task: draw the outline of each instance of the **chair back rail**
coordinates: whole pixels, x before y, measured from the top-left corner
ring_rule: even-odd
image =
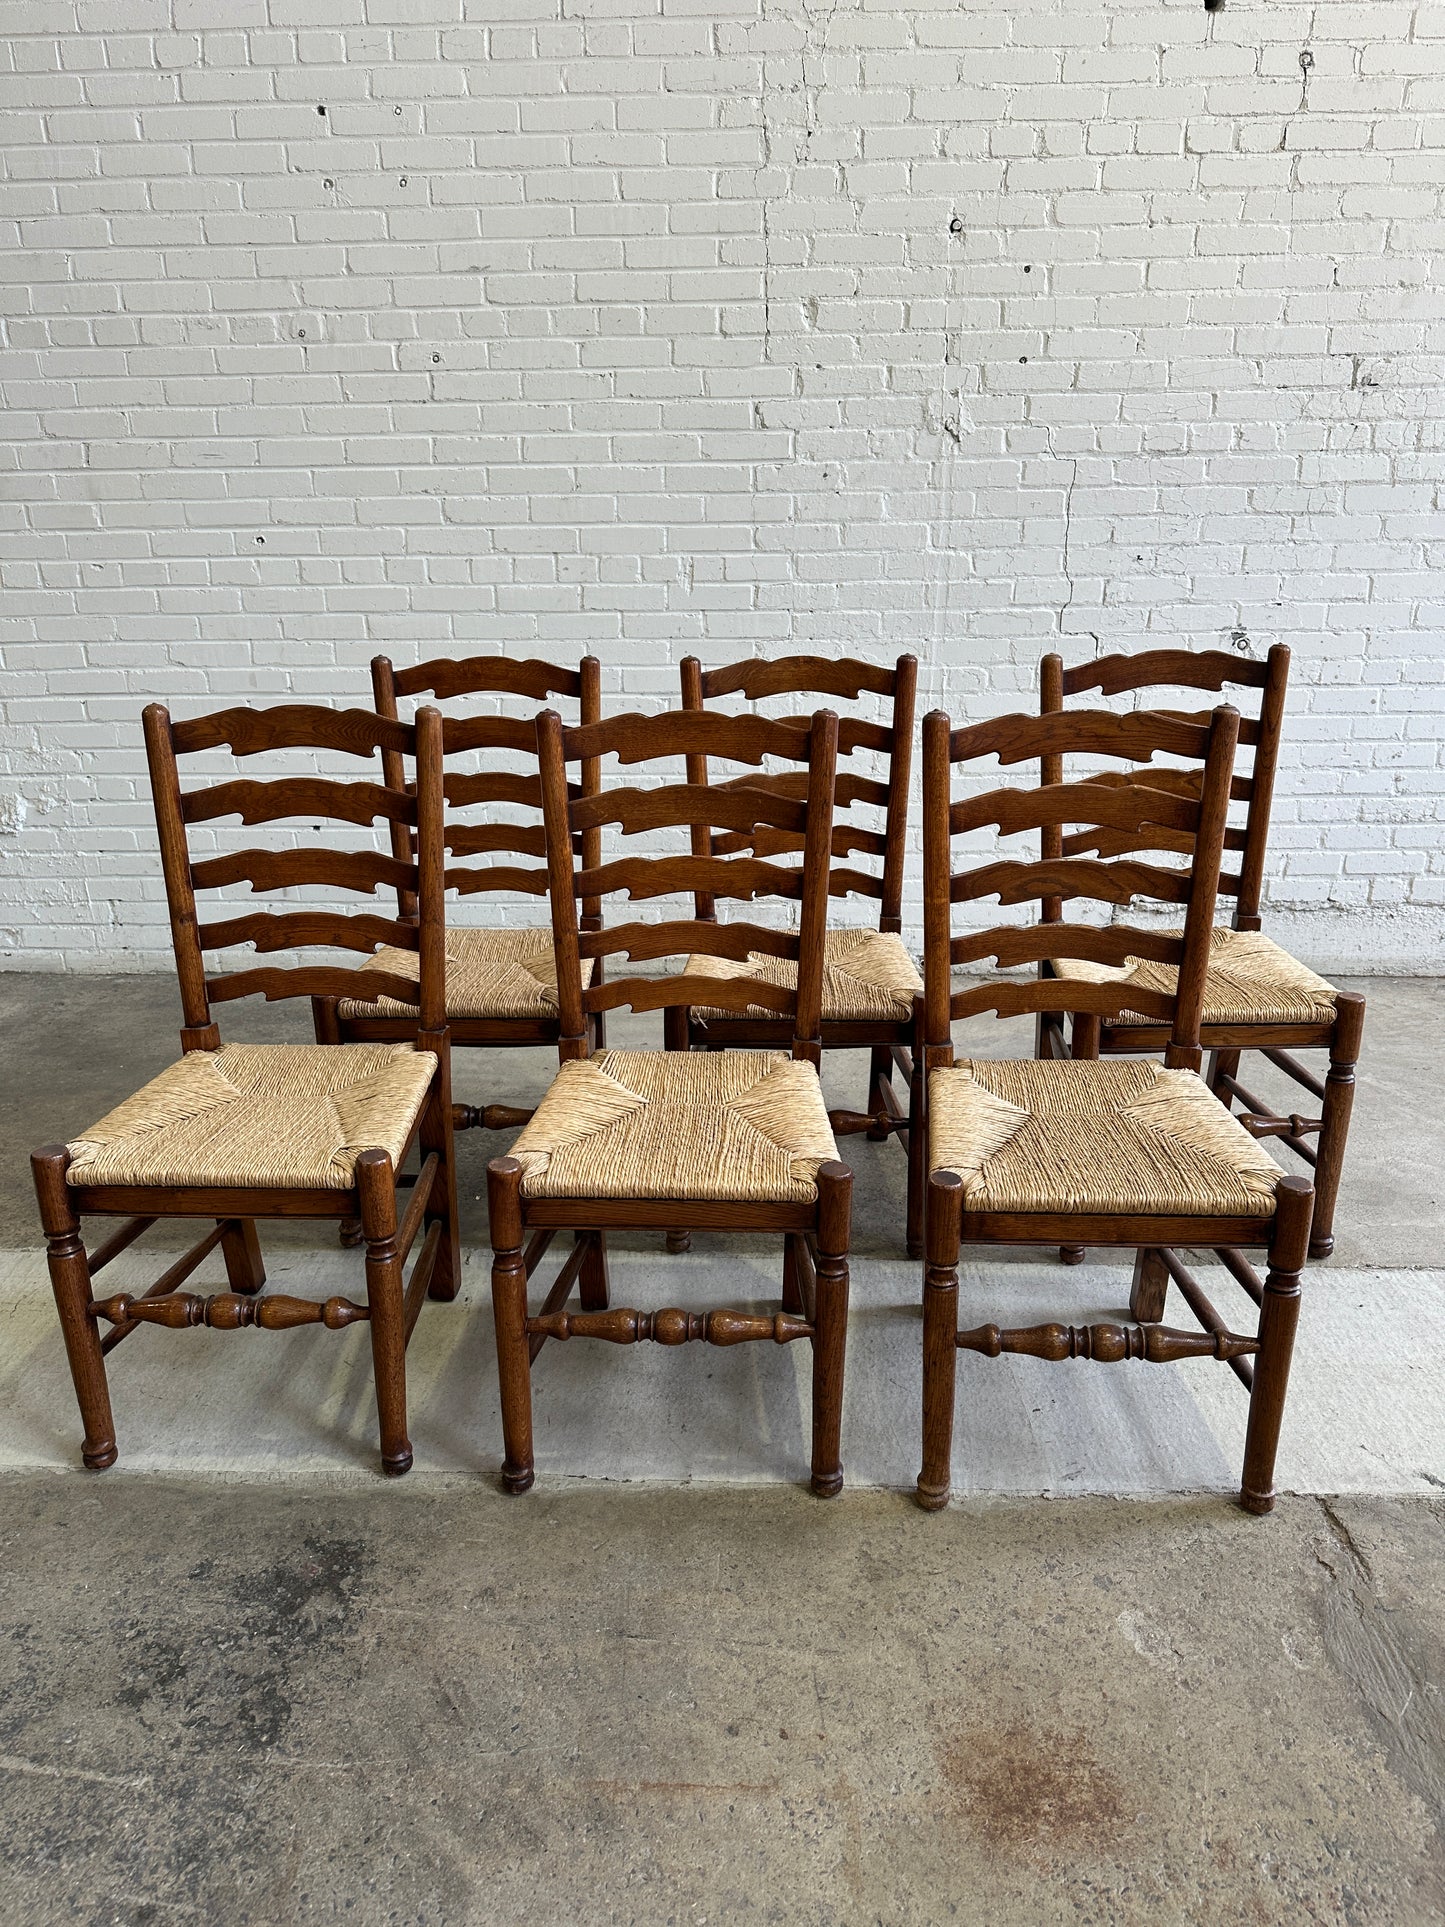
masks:
[[[1258,714],[1240,718],[1239,744],[1253,750],[1251,769],[1234,777],[1231,799],[1245,804],[1244,825],[1228,827],[1224,847],[1241,855],[1238,872],[1221,876],[1220,892],[1235,901],[1234,928],[1258,931],[1270,826],[1290,666],[1290,648],[1276,643],[1262,662],[1215,650],[1165,649],[1110,655],[1066,668],[1058,655],[1045,656],[1041,676],[1041,708],[1044,713],[1061,713],[1068,698],[1093,692],[1110,697],[1141,690],[1150,692],[1150,706],[1155,708],[1154,691],[1171,688],[1219,691],[1233,687],[1260,691]],[[1172,708],[1159,711],[1196,724],[1206,720],[1207,713]],[[1137,780],[1157,786],[1161,773],[1141,771],[1116,778],[1121,781]],[[1198,772],[1174,772],[1170,776],[1198,782]],[[1045,768],[1043,781],[1059,780]],[[1057,853],[1070,854],[1067,843]]]
[[[757,656],[705,672],[697,658],[689,657],[680,665],[683,710],[705,713],[707,703],[735,695],[752,704],[769,697],[799,694],[829,696],[855,703],[867,694],[890,699],[893,713],[887,725],[851,715],[839,718],[838,754],[841,759],[863,749],[887,758],[886,781],[849,770],[838,771],[835,810],[862,803],[884,810],[883,830],[837,823],[831,854],[841,860],[858,853],[880,860],[876,872],[843,862],[831,866],[830,896],[864,895],[878,901],[880,931],[900,932],[917,674],[916,658],[905,654],[891,668],[850,658],[837,659],[802,655],[769,660]],[[797,854],[803,849],[803,831],[774,829],[760,837],[754,853],[769,856]],[[802,795],[806,777],[791,773],[729,779],[729,786],[754,791],[792,784],[787,794]],[[695,854],[728,853],[744,848],[747,832],[742,825],[710,843],[701,825],[694,833]],[[688,771],[689,781],[708,781],[705,759]],[[699,896],[695,911],[701,919],[714,914],[705,894]]]
[[[161,704],[144,711],[144,732],[183,1009],[183,1048],[216,1048],[220,1039],[211,1006],[256,993],[270,1001],[297,996],[373,998],[385,994],[418,1005],[422,1032],[445,1030],[443,880],[442,716],[425,708],[411,725],[367,713],[297,705],[225,711],[175,724]],[[222,747],[239,759],[302,748],[362,757],[411,756],[418,776],[408,792],[384,784],[306,777],[230,779],[183,791],[179,757]],[[319,819],[371,828],[380,820],[409,840],[406,857],[312,843],[283,849],[247,848],[191,861],[190,827],[229,816],[251,823],[299,820],[314,829]],[[256,894],[314,883],[370,896],[383,888],[407,893],[419,908],[411,919],[315,908],[259,909],[202,923],[195,892],[242,883]],[[211,974],[205,953],[240,944],[264,953],[293,949],[342,948],[370,955],[385,945],[417,953],[419,981],[392,972],[307,963]]]
[[[820,1049],[823,933],[825,926],[838,719],[821,710],[806,724],[694,711],[622,716],[568,730],[550,709],[537,722],[561,1024],[561,1058],[586,1056],[589,1015],[625,1005],[639,1011],[703,1005],[741,1012],[753,1004],[794,1020],[794,1054],[816,1061]],[[577,903],[622,892],[635,901],[682,893],[707,900],[776,897],[799,904],[797,930],[769,930],[746,921],[728,925],[699,915],[580,930]],[[744,961],[754,949],[798,964],[795,989],[751,978],[685,971],[582,985],[581,959],[621,954],[638,961],[695,954]],[[806,798],[715,787],[691,775],[712,756],[759,766],[771,755],[807,770]],[[652,788],[622,782],[580,797],[568,797],[564,771],[571,761],[613,759],[623,766],[673,762],[681,756],[690,775],[687,783],[663,782]],[[803,834],[803,864],[776,864],[749,854],[714,855],[705,841],[719,818],[725,828],[742,823]],[[691,833],[692,854],[624,855],[595,865],[578,848],[606,827],[625,837],[685,828]]]
[[[453,859],[490,855],[534,858],[536,863],[448,864],[445,882],[460,898],[505,891],[541,897],[547,893],[541,786],[534,769],[465,771],[448,766],[443,773],[447,812],[446,851]],[[574,671],[535,658],[521,661],[495,654],[461,659],[435,658],[400,671],[383,655],[371,661],[374,704],[380,717],[398,718],[398,699],[428,694],[438,701],[484,695],[521,697],[536,705],[558,696],[577,702],[581,723],[595,723],[601,715],[600,662],[585,655]],[[535,706],[525,715],[448,715],[443,718],[443,756],[448,760],[480,751],[536,757]],[[499,804],[538,811],[538,822],[521,824],[492,817],[481,824],[459,822],[453,812]],[[384,754],[385,781],[403,791],[407,782],[405,754],[390,748]],[[409,829],[398,822],[392,828],[392,854],[402,861],[410,854]],[[595,761],[584,763],[574,795],[596,790],[600,772]],[[414,903],[401,891],[397,911],[404,918],[415,913]],[[589,905],[584,915],[589,924],[598,914],[597,905]],[[594,868],[600,854],[600,843],[590,851]]]
[[[1003,1016],[1061,1010],[1102,1017],[1133,1010],[1171,1026],[1166,1063],[1198,1069],[1204,986],[1237,737],[1238,714],[1226,705],[1212,713],[1207,727],[1147,711],[1123,717],[1099,710],[1004,718],[956,730],[942,711],[926,716],[923,730],[925,978],[925,1039],[931,1063],[951,1062],[951,1022],[989,1010]],[[1107,827],[1152,848],[1156,816],[1167,830],[1190,833],[1195,859],[1189,871],[1126,859],[1066,858],[1055,849],[1036,859],[989,858],[959,871],[953,867],[952,837],[991,825],[1005,836],[1038,830],[1058,842],[1061,824],[1088,825],[1097,811]],[[1177,967],[1177,989],[1172,995],[1119,982],[1092,983],[1073,979],[992,980],[954,993],[950,968],[991,958],[1000,970],[1060,957],[1116,964],[1137,956]],[[1198,797],[1088,780],[1065,785],[1055,772],[1065,753],[1123,756],[1145,762],[1188,739],[1203,756]],[[1062,920],[1063,902],[1080,899],[1126,908],[1141,897],[1186,906],[1182,937],[1115,923],[1104,929]],[[992,756],[1010,764],[1035,755],[1046,773],[1041,787],[951,798],[953,769]],[[991,895],[1008,904],[1038,901],[1039,922],[952,936],[952,905]]]

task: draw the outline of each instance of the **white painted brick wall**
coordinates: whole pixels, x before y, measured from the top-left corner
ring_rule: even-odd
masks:
[[[161,962],[166,932],[138,732],[141,703],[162,696],[183,714],[237,699],[365,699],[367,659],[494,645],[569,659],[590,645],[629,706],[670,697],[678,658],[797,648],[921,654],[925,697],[969,716],[1032,704],[1039,656],[1165,643],[1293,645],[1297,665],[1269,888],[1275,929],[1320,963],[1422,970],[1445,962],[1443,798],[1445,315],[1437,263],[1445,237],[1445,6],[1438,0],[1235,0],[1212,16],[1195,0],[968,0],[897,5],[732,0],[24,0],[0,55],[4,418],[0,438],[0,928],[9,962],[51,968]]]

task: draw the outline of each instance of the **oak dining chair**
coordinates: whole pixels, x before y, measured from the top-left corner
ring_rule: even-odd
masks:
[[[692,656],[680,664],[683,709],[698,714],[736,697],[751,706],[778,697],[817,696],[884,711],[884,720],[864,713],[841,714],[829,885],[831,899],[857,896],[877,903],[873,925],[828,928],[824,939],[821,1036],[823,1049],[869,1049],[868,1100],[864,1112],[835,1110],[830,1114],[836,1134],[862,1133],[879,1142],[894,1134],[903,1142],[912,1171],[906,1238],[911,1255],[921,1252],[921,1142],[911,1130],[918,1076],[912,1048],[916,1004],[923,982],[901,936],[917,675],[916,658],[903,654],[891,667],[852,659],[798,655],[769,659],[756,656],[708,671]],[[670,1017],[669,1040],[673,1048],[758,1047],[787,1041],[787,1024],[759,1002],[742,1011],[716,1006],[675,1011]],[[762,825],[714,835],[705,824],[694,827],[693,848],[699,856],[746,849],[771,858],[796,854],[803,846],[803,832]],[[729,784],[797,798],[805,794],[806,771],[734,776]],[[792,963],[759,953],[731,967],[779,984],[791,981]],[[716,913],[704,894],[695,911],[705,921]],[[908,1095],[901,1100],[893,1083],[897,1071]]]
[[[1310,1256],[1316,1260],[1330,1255],[1365,1016],[1364,996],[1336,988],[1263,933],[1261,902],[1290,663],[1288,647],[1275,644],[1263,663],[1221,651],[1157,650],[1101,658],[1067,668],[1056,653],[1043,658],[1041,713],[1062,713],[1069,698],[1141,693],[1144,706],[1173,716],[1192,714],[1160,703],[1159,690],[1258,691],[1258,712],[1241,718],[1240,743],[1252,752],[1251,765],[1234,778],[1233,799],[1243,805],[1243,820],[1226,828],[1225,850],[1238,861],[1220,874],[1220,895],[1234,902],[1231,923],[1214,928],[1201,1019],[1202,1043],[1212,1054],[1207,1079],[1226,1106],[1242,1105],[1241,1121],[1253,1136],[1277,1140],[1313,1172],[1316,1197]],[[1061,1020],[1041,1024],[1040,1048],[1061,1054],[1076,1045],[1086,1054],[1157,1052],[1165,1048],[1166,1032],[1133,1004],[1104,1022],[1074,1019],[1075,1040],[1067,1038]],[[1244,1051],[1257,1052],[1318,1102],[1317,1115],[1282,1114],[1239,1080]],[[1047,966],[1063,975],[1167,987],[1169,967],[1141,957],[1112,966],[1071,959]],[[1166,769],[1149,766],[1114,773],[1117,782],[1189,797],[1199,795],[1200,768]],[[1057,854],[1093,851],[1118,855],[1126,846],[1127,832],[1102,828],[1068,836],[1046,831]],[[1294,1054],[1301,1050],[1324,1051],[1329,1061],[1323,1080]],[[1187,859],[1193,853],[1189,833],[1178,831],[1167,847]]]
[[[453,1299],[460,1281],[447,1036],[443,1003],[443,895],[441,715],[425,708],[411,726],[367,713],[297,705],[230,709],[178,723],[156,704],[144,711],[144,730],[184,1022],[181,1058],[87,1130],[32,1157],[51,1280],[84,1429],[83,1463],[104,1470],[118,1458],[105,1356],[143,1327],[281,1330],[314,1323],[335,1331],[363,1321],[369,1328],[384,1473],[409,1470],[405,1353],[424,1298]],[[223,1042],[214,1009],[239,998],[331,998],[346,994],[415,1000],[417,1017],[407,1042],[260,1045]],[[365,1303],[341,1295],[318,1301],[266,1292],[258,1220],[357,1218],[365,1249]],[[213,1227],[147,1290],[96,1297],[97,1275],[154,1223],[209,1218]],[[374,766],[372,780],[242,774],[182,790],[179,758],[227,748],[241,765],[299,750],[357,758]],[[241,885],[260,895],[316,886],[366,897],[400,888],[417,904],[413,921],[293,901],[200,921],[196,893]],[[227,819],[289,828],[267,845],[198,856],[191,843]],[[411,975],[305,960],[316,949],[377,953],[382,945],[411,959]],[[240,946],[265,954],[300,950],[304,960],[213,971],[207,954]],[[404,858],[354,843],[357,827],[371,839],[377,820],[407,829],[415,846]],[[180,1288],[219,1245],[230,1289],[203,1295]],[[411,758],[417,778],[409,794],[380,782],[379,751]],[[89,1253],[82,1239],[88,1220],[125,1220]],[[414,1177],[398,1175],[414,1146],[421,1160]],[[338,847],[336,825],[352,826],[352,843]],[[409,1279],[403,1269],[420,1239]]]
[[[583,725],[600,718],[600,664],[586,655],[575,669],[492,654],[461,659],[435,658],[398,671],[384,655],[372,660],[373,697],[378,715],[395,720],[400,702],[426,696],[437,702],[465,699],[469,713],[443,715],[446,887],[461,904],[518,893],[535,901],[546,898],[547,880],[534,721],[540,704],[559,697],[575,704]],[[454,1050],[556,1046],[560,1031],[552,936],[548,924],[464,923],[455,908],[448,921],[446,951],[446,1016]],[[395,997],[367,1001],[351,995],[320,1008],[318,1042],[402,1041],[415,1034],[417,1010]],[[532,1115],[529,1107],[501,1100],[477,1106],[454,1105],[455,1128],[515,1129]],[[404,791],[411,779],[403,752],[389,747],[382,752],[386,781]],[[377,961],[392,973],[415,978],[416,953],[400,947],[382,952]],[[406,862],[416,833],[405,822],[392,821],[393,854]],[[583,766],[577,795],[596,789],[595,763]],[[415,898],[404,890],[398,897],[398,917],[415,919]],[[501,700],[523,698],[523,713],[500,713]],[[595,927],[597,905],[583,905],[583,928]],[[478,709],[478,698],[499,705],[492,712]],[[589,834],[593,864],[597,840]]]
[[[561,1023],[558,1075],[508,1154],[488,1164],[495,1315],[508,1492],[523,1493],[534,1483],[531,1364],[545,1343],[584,1337],[621,1344],[808,1340],[812,1348],[812,1488],[827,1497],[842,1486],[840,1435],[847,1303],[851,1173],[839,1160],[819,1081],[822,963],[838,719],[824,710],[805,725],[677,711],[565,729],[554,711],[540,716],[538,734]],[[784,1244],[780,1310],[641,1311],[609,1304],[607,1236],[620,1227],[780,1234]],[[588,1032],[592,1016],[623,1006],[642,1012],[700,1005],[741,1011],[756,1001],[788,1026],[787,1051],[595,1050]],[[779,898],[799,915],[797,928],[663,915],[582,930],[577,904],[622,893],[651,907],[674,893],[703,893],[715,902]],[[729,856],[670,854],[670,839],[698,824],[749,833],[760,825],[804,836],[801,864],[779,864],[746,852]],[[707,782],[709,758],[758,767],[771,755],[809,774],[803,797],[732,790]],[[606,784],[594,797],[568,794],[566,766],[594,758],[613,759],[639,780]],[[528,1308],[528,1280],[558,1230],[572,1231],[575,1245],[536,1312]],[[587,962],[619,954],[638,962],[688,958],[682,972],[588,982]],[[740,962],[757,953],[793,963],[789,981],[712,973],[712,959]],[[579,854],[583,836],[606,828],[627,852],[595,866]],[[567,1309],[573,1286],[580,1288],[580,1310]],[[671,781],[682,758],[688,780]]]
[[[1201,1012],[1238,726],[1238,712],[1225,706],[1203,721],[1091,711],[1005,718],[955,730],[940,711],[923,724],[926,1117],[928,1177],[924,1311],[923,1453],[917,1500],[927,1510],[949,1501],[957,1351],[1026,1354],[1043,1360],[1166,1361],[1203,1357],[1225,1362],[1251,1391],[1240,1504],[1252,1512],[1269,1511],[1314,1195],[1308,1181],[1284,1174],[1199,1077]],[[1129,1324],[1052,1322],[1022,1328],[958,1322],[960,1244],[1119,1246],[1136,1251]],[[952,1024],[990,1011],[1000,1018],[1059,1010],[1077,1019],[1106,1019],[1132,1007],[1166,1031],[1164,1061],[1079,1059],[955,1060]],[[1197,796],[1163,795],[1091,779],[953,795],[955,769],[976,780],[982,761],[1046,763],[1066,753],[1142,765],[1160,753],[1191,757],[1203,769]],[[1143,858],[999,857],[955,869],[952,839],[990,828],[1003,838],[1071,825],[1120,832]],[[992,895],[1004,906],[1083,902],[1121,913],[1137,903],[1173,903],[1184,910],[1183,934],[1122,924],[1034,918],[954,933],[955,910]],[[1211,1249],[1260,1310],[1256,1333],[1232,1331],[1176,1248]],[[1161,985],[999,975],[1058,957],[1110,964],[1141,956],[1175,973]],[[1189,871],[1147,860],[1181,834],[1192,840]],[[1171,1281],[1199,1329],[1163,1324]],[[991,960],[996,974],[955,988],[951,972]],[[1269,1274],[1261,1281],[1243,1249],[1265,1248]]]

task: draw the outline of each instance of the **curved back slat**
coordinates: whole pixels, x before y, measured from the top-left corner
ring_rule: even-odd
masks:
[[[838,727],[838,756],[843,759],[863,750],[886,760],[884,781],[850,768],[837,772],[834,796],[835,812],[863,804],[884,810],[883,829],[833,848],[834,858],[859,853],[880,859],[879,875],[871,877],[855,868],[834,868],[830,895],[862,894],[879,900],[879,929],[900,932],[917,674],[916,658],[905,654],[891,668],[850,658],[838,659],[801,655],[770,660],[755,657],[705,672],[696,658],[686,658],[680,668],[683,710],[706,714],[705,704],[734,694],[753,704],[768,697],[807,693],[857,702],[867,694],[892,701],[888,724],[853,715],[841,716]],[[750,778],[729,779],[730,788],[791,786],[788,793],[800,794],[798,775]],[[757,844],[758,854],[780,854],[783,846],[773,839]],[[711,904],[700,894],[696,908],[700,919],[712,915]],[[708,781],[704,761],[689,773],[691,780]],[[694,853],[707,855],[706,836],[695,834]]]
[[[441,716],[433,708],[421,711],[413,725],[355,710],[339,712],[296,704],[253,710],[235,708],[175,725],[162,705],[149,706],[143,722],[184,1015],[184,1048],[214,1048],[220,1041],[211,1005],[254,994],[267,998],[397,995],[418,1006],[424,1047],[445,1049]],[[409,791],[374,781],[344,782],[321,777],[234,778],[185,792],[181,787],[179,756],[225,747],[238,759],[308,748],[385,760],[411,756],[417,777]],[[257,893],[315,884],[371,895],[380,887],[407,892],[418,908],[415,917],[395,920],[366,911],[257,906],[240,915],[201,923],[195,893],[244,883]],[[369,955],[384,946],[413,951],[419,957],[418,978],[303,963],[209,976],[203,953],[246,944],[261,953],[338,947]],[[298,847],[227,850],[192,863],[188,837],[191,826],[228,817],[250,824],[289,820],[303,822],[308,840]],[[372,828],[380,820],[406,841],[402,855],[317,843],[318,821]]]
[[[1063,784],[1057,763],[1077,741],[1101,753],[1153,754],[1182,727],[1157,713],[1062,712],[955,730],[941,711],[924,722],[925,1039],[930,1063],[952,1062],[951,1023],[990,1009],[1000,1016],[1061,1010],[1102,1017],[1135,1011],[1171,1027],[1168,1063],[1197,1069],[1204,986],[1238,730],[1238,713],[1226,705],[1211,715],[1197,794],[1096,781]],[[1040,977],[1026,983],[998,978],[954,992],[951,967],[991,957],[1000,969],[1069,958],[1119,966],[1135,957],[1176,965],[1178,989],[1171,995],[1133,985],[1123,976],[1102,982]],[[1162,835],[1188,825],[1194,861],[1188,868],[1171,868],[1127,858],[1107,860],[1062,855],[1059,825],[1083,825],[1080,835],[1117,833],[1116,825],[1138,822],[1147,830],[1154,815],[1166,819]],[[1062,903],[1080,898],[1125,910],[1140,898],[1185,906],[1183,938],[1112,923],[1108,929],[1062,921]],[[1014,761],[1037,755],[1045,774],[1042,786],[952,799],[954,766],[991,757]],[[955,871],[951,838],[988,825],[1008,836],[1043,828],[1046,854],[1034,859],[990,858]],[[996,895],[1002,904],[1040,902],[1040,919],[1024,929],[1012,925],[952,936],[953,907]]]
[[[1250,768],[1234,777],[1231,798],[1246,805],[1242,830],[1231,830],[1226,847],[1242,851],[1239,873],[1221,878],[1221,892],[1235,898],[1234,926],[1239,929],[1258,930],[1273,797],[1283,728],[1290,661],[1289,647],[1276,643],[1262,662],[1215,650],[1150,649],[1133,655],[1115,654],[1066,668],[1058,655],[1045,656],[1041,674],[1041,710],[1047,714],[1061,714],[1068,697],[1095,691],[1107,697],[1148,690],[1153,711],[1196,726],[1208,721],[1208,713],[1155,705],[1152,692],[1174,689],[1220,690],[1231,686],[1260,691],[1258,713],[1241,718],[1238,742],[1253,751]],[[1153,772],[1133,772],[1147,784],[1159,780]]]
[[[1203,760],[1208,751],[1209,729],[1160,712],[1136,711],[1123,714],[1097,710],[1038,716],[1016,713],[951,731],[950,756],[955,763],[996,755],[1001,765],[1068,754],[1116,757],[1135,762],[1147,762],[1156,754],[1169,754]],[[1045,774],[1044,782],[1058,782],[1062,778]]]
[[[560,1015],[559,1049],[563,1059],[587,1054],[589,1015],[626,1004],[640,1011],[701,1004],[741,1010],[755,1003],[794,1021],[794,1054],[817,1059],[821,1035],[822,961],[837,733],[837,717],[821,710],[804,730],[751,716],[735,718],[693,711],[623,717],[566,731],[554,711],[544,711],[537,722]],[[648,927],[631,922],[615,932],[579,930],[578,899],[598,901],[624,890],[634,902],[687,892],[706,899],[776,897],[799,904],[799,929],[770,933],[764,951],[797,963],[795,988],[693,967],[662,976],[603,982],[599,969],[584,988],[580,960],[621,952],[636,957],[717,956],[744,962],[751,926],[730,930],[709,917],[673,918]],[[772,864],[753,855],[719,856],[706,852],[707,829],[718,814],[745,825],[759,816],[807,825],[802,864]],[[692,774],[710,754],[755,764],[770,753],[807,771],[809,790],[805,799],[713,789]],[[627,785],[569,801],[564,771],[573,759],[608,756],[626,765],[686,759],[687,784]],[[592,861],[584,845],[606,823],[640,836],[689,825],[694,854],[632,855],[605,863]]]
[[[395,697],[408,697],[426,693],[439,700],[478,694],[497,693],[529,698],[541,704],[554,695],[580,700],[582,693],[582,671],[570,671],[537,658],[519,661],[496,654],[462,659],[437,658],[397,671],[386,658],[376,658],[374,664],[386,663]]]

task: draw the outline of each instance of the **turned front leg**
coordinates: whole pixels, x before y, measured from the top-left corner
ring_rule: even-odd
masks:
[[[849,1254],[852,1172],[836,1160],[822,1163],[817,1174],[818,1198],[817,1254],[814,1286],[812,1490],[819,1496],[832,1497],[842,1489],[841,1428],[849,1286]]]
[[[99,1471],[114,1465],[118,1456],[106,1372],[97,1326],[89,1311],[92,1277],[66,1180],[71,1155],[65,1145],[50,1145],[33,1154],[31,1164],[47,1246],[49,1274],[83,1426],[82,1460],[87,1468]]]
[[[939,1510],[947,1505],[951,1488],[951,1464],[955,1398],[958,1316],[958,1262],[961,1236],[962,1180],[955,1172],[938,1171],[930,1177],[927,1189],[927,1260],[924,1273],[923,1316],[922,1464],[916,1487],[916,1502],[925,1510]]]
[[[505,1451],[501,1483],[509,1493],[520,1494],[531,1488],[535,1478],[532,1422],[529,1344],[527,1330],[527,1278],[522,1248],[524,1233],[521,1194],[522,1166],[515,1158],[502,1157],[488,1164],[488,1194],[491,1242],[493,1251],[492,1292]]]

